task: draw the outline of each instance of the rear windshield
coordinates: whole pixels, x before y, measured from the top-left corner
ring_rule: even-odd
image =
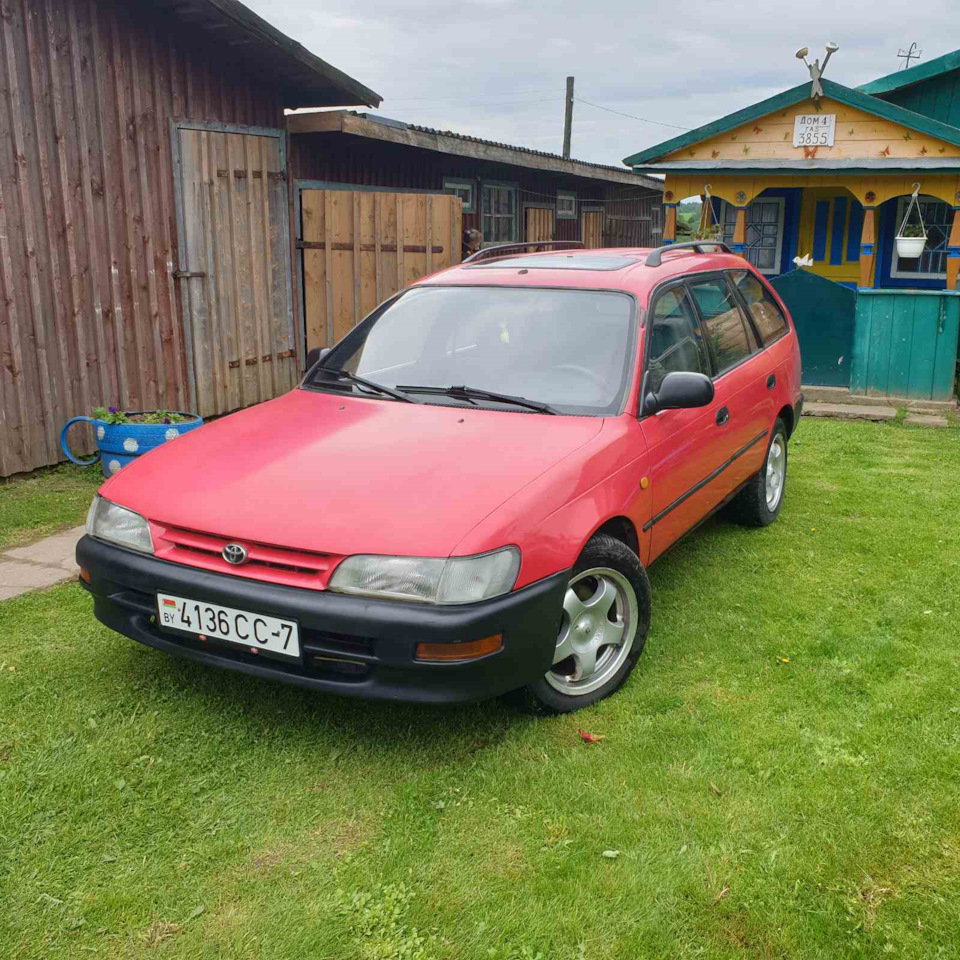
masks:
[[[620,413],[632,363],[636,321],[634,299],[623,293],[588,290],[505,287],[424,286],[412,289],[381,307],[335,347],[310,375],[304,386],[317,389],[350,390],[370,396],[360,385],[335,382],[323,370],[342,369],[367,380],[393,388],[414,385],[442,388],[458,385],[520,397],[552,407],[556,412],[581,415],[610,415]],[[496,402],[411,393],[413,399],[424,402],[504,407]]]

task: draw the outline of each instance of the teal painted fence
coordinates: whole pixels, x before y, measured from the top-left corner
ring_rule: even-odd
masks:
[[[863,288],[858,291],[850,383],[851,393],[935,400],[950,400],[954,394],[960,313],[960,294],[953,292]]]
[[[789,310],[796,330],[801,351],[802,371],[802,383],[809,385],[848,387],[850,383],[857,295],[856,291],[803,269],[797,269],[773,279],[771,283]]]

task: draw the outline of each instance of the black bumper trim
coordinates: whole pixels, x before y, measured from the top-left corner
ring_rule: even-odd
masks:
[[[136,553],[84,536],[77,545],[77,562],[89,572],[95,615],[106,626],[145,645],[198,662],[327,692],[369,698],[423,702],[465,702],[500,695],[543,676],[551,664],[569,575],[566,570],[491,601],[456,606],[434,606],[368,598],[284,586],[210,572]],[[155,622],[155,595],[158,591],[295,620],[301,628],[302,660],[267,659],[224,644],[216,645],[159,630]],[[471,662],[425,663],[413,660],[415,643],[477,640],[500,632],[503,636],[502,650]]]

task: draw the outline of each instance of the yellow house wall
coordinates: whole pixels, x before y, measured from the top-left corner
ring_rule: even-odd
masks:
[[[816,107],[811,99],[800,103],[665,156],[662,160],[755,160],[821,158],[840,159],[915,159],[925,157],[960,157],[960,148],[826,98],[821,98]],[[792,143],[795,116],[815,113],[836,115],[834,147],[821,146],[813,148],[794,147]]]

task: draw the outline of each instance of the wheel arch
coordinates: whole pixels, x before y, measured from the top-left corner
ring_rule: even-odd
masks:
[[[593,531],[581,547],[581,551],[592,538],[599,534],[603,534],[613,537],[626,545],[633,553],[639,557],[639,539],[635,525],[627,516],[618,515],[608,519]]]
[[[787,431],[787,438],[790,439],[795,427],[795,412],[792,406],[788,404],[782,407],[776,416],[783,421]]]

